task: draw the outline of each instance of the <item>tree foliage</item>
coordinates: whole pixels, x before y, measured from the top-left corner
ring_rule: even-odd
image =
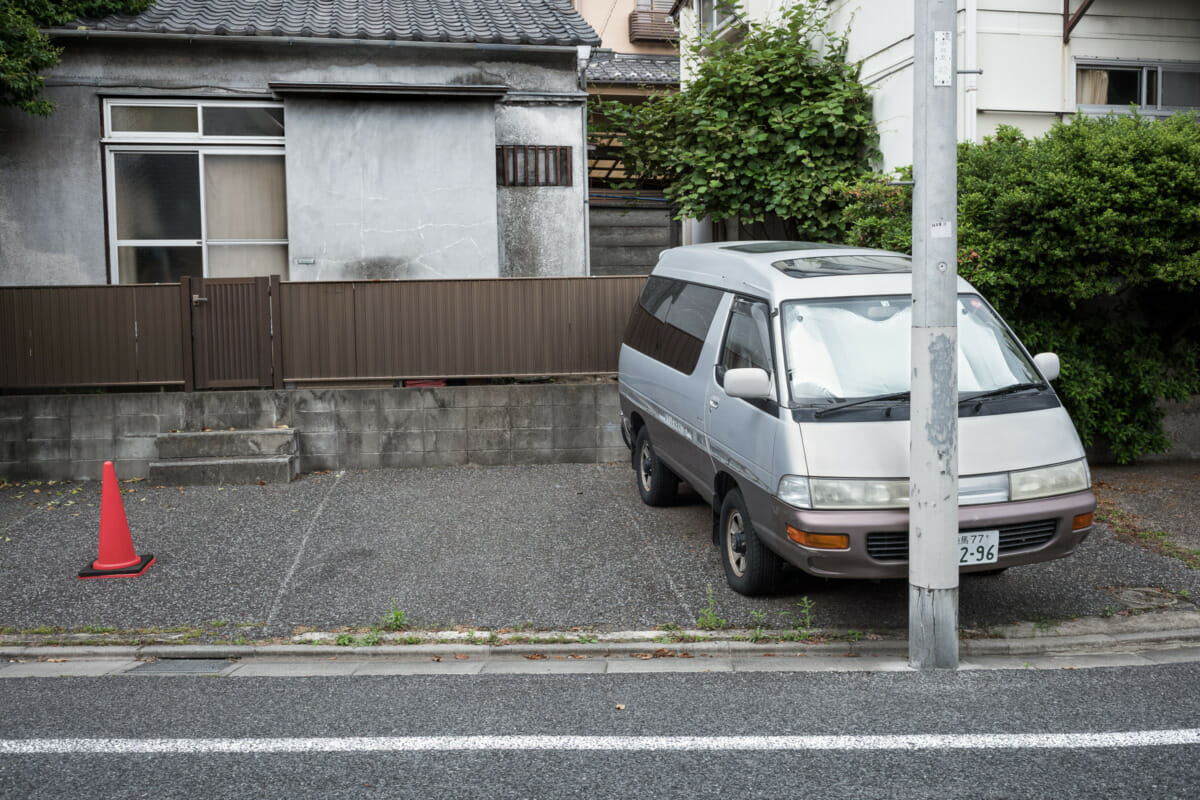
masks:
[[[877,134],[872,121],[871,97],[857,79],[859,66],[845,62],[847,40],[831,31],[823,0],[805,0],[784,11],[778,23],[744,23],[743,36],[735,41],[706,34],[692,41],[683,58],[695,67],[694,77],[680,92],[656,96],[639,105],[599,101],[594,108],[622,138],[624,163],[634,176],[665,179],[665,195],[678,205],[680,217],[730,219],[758,223],[768,214],[795,221],[801,237],[830,240],[841,233],[841,200],[830,187],[864,173],[877,153]]]
[[[60,26],[77,19],[108,16],[115,13],[138,14],[147,9],[154,0],[0,0],[0,106],[14,106],[32,114],[49,115],[53,110],[53,104],[41,96],[44,83],[43,73],[59,64],[61,52],[39,28]]]
[[[1200,150],[1200,125],[1194,112],[1159,121],[1127,115],[1093,119],[1077,117],[1069,124],[1057,124],[1044,138],[1029,140],[1014,128],[1003,127],[982,145],[961,144],[958,153],[958,270],[993,302],[1031,349],[1058,351],[1064,368],[1059,390],[1086,444],[1108,449],[1122,462],[1170,448],[1162,426],[1161,399],[1181,401],[1200,391]],[[911,252],[911,191],[878,176],[841,187],[849,201],[847,242]]]

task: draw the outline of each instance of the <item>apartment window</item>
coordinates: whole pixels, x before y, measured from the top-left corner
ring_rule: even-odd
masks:
[[[113,100],[105,102],[105,149],[111,281],[122,283],[176,282],[183,277],[239,277],[278,274],[286,278],[288,270],[283,108],[280,104],[203,101]]]
[[[1137,106],[1139,112],[1153,116],[1165,116],[1182,109],[1200,108],[1200,63],[1164,62],[1082,62],[1077,62],[1076,81],[1076,102],[1082,112],[1089,113],[1107,113],[1111,111],[1128,110],[1131,105]]]
[[[735,21],[734,4],[731,0],[696,0],[695,8],[701,29],[705,32],[719,31]]]

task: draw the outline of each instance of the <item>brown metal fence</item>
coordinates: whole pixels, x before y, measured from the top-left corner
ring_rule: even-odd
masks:
[[[0,287],[0,388],[32,388],[139,385],[171,385],[184,383],[183,352],[184,331],[181,320],[179,285],[139,285],[131,286],[39,287]]]
[[[202,348],[249,348],[272,363],[260,384],[545,375],[615,373],[621,334],[645,277],[325,282],[270,282],[269,301],[257,303],[258,336],[211,336],[213,324],[223,324],[221,280],[161,285],[66,287],[0,287],[0,389],[141,385],[181,385],[187,388],[222,385],[206,376],[207,364],[250,360],[254,354],[211,352]]]

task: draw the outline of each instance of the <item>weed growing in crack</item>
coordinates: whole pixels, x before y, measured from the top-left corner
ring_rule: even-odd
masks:
[[[727,625],[727,621],[723,618],[717,615],[712,587],[710,583],[707,587],[707,603],[705,607],[701,609],[697,622],[697,626],[701,629],[706,630],[717,630],[724,629]]]

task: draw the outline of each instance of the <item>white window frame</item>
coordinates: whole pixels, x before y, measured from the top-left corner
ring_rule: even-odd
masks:
[[[104,143],[131,142],[161,142],[182,143],[191,142],[211,144],[247,145],[266,144],[282,144],[286,136],[208,136],[203,133],[203,109],[207,107],[284,108],[284,103],[267,101],[151,99],[143,98],[105,98],[104,103]],[[112,125],[112,109],[119,106],[164,107],[189,107],[197,109],[199,132],[148,132],[114,131]]]
[[[1170,61],[1131,59],[1075,58],[1072,76],[1072,86],[1078,112],[1087,116],[1104,116],[1111,113],[1130,113],[1129,105],[1083,104],[1078,102],[1079,96],[1078,74],[1080,69],[1105,69],[1123,71],[1137,71],[1139,75],[1139,101],[1137,105],[1138,114],[1155,117],[1166,117],[1193,107],[1163,105],[1163,71],[1200,72],[1200,62]],[[1155,71],[1158,95],[1154,104],[1146,104],[1147,86],[1147,76],[1150,71]]]
[[[105,135],[102,141],[106,171],[105,192],[108,238],[108,272],[110,284],[120,284],[119,247],[200,247],[204,277],[209,277],[209,247],[214,246],[262,245],[287,246],[289,239],[208,239],[205,159],[207,155],[280,157],[286,160],[285,137],[229,137],[203,136],[203,106],[283,108],[283,103],[262,101],[215,100],[195,100],[107,98],[103,105]],[[200,198],[200,235],[198,239],[138,240],[118,239],[115,182],[115,156],[122,152],[196,154],[198,158],[198,174]],[[113,132],[111,122],[111,109],[115,106],[197,107],[199,132]]]
[[[730,10],[723,10],[719,7],[722,0],[712,0],[711,20],[706,20],[702,9],[704,0],[694,0],[694,12],[696,16],[698,30],[701,34],[708,33],[718,34],[727,29],[737,21],[737,14]]]

